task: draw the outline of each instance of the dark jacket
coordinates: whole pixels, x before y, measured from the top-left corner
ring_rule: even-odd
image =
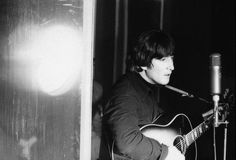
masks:
[[[140,126],[147,124],[153,123],[163,111],[160,107],[158,100],[159,86],[148,83],[136,72],[132,72],[123,76],[114,86],[112,90],[112,93],[107,104],[104,108],[103,115],[103,136],[102,140],[104,144],[101,145],[100,160],[108,160],[111,156],[112,151],[114,151],[114,156],[119,158],[114,159],[118,159],[151,160],[158,160],[162,153],[166,155],[166,147],[155,140],[144,136],[140,130]],[[105,156],[104,145],[110,154],[110,156],[106,155]]]

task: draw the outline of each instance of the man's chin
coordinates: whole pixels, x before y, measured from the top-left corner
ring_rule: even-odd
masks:
[[[169,79],[168,81],[164,81],[158,84],[164,85],[167,85],[169,83]]]

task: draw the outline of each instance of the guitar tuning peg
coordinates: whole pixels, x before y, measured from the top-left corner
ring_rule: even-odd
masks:
[[[224,90],[223,97],[225,100],[229,92],[229,88],[227,88]]]
[[[234,94],[232,90],[233,89],[226,88],[223,94],[222,95],[223,100],[221,101],[224,103],[228,103],[228,104],[231,110],[235,105],[235,99]]]

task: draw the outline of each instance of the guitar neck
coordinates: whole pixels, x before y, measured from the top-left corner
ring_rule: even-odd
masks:
[[[210,123],[211,125],[210,121],[212,120],[212,117],[209,117],[211,118],[207,120],[200,124],[187,134],[185,136],[186,146],[188,147],[194,142],[204,133],[210,128]]]

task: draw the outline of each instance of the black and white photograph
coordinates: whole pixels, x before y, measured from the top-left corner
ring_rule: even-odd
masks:
[[[82,0],[0,0],[0,160],[235,160],[235,20],[235,0],[229,0]]]

